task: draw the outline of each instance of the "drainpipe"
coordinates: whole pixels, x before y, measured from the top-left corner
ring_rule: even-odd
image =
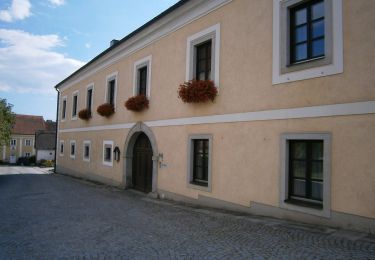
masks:
[[[58,135],[57,137],[58,131],[58,126],[59,128],[58,122],[59,106],[59,101],[60,93],[58,89],[56,87],[55,89],[57,92],[57,104],[56,119],[55,142],[55,147],[54,164],[54,173],[56,173],[56,167],[57,157],[58,145],[57,140],[58,142]]]

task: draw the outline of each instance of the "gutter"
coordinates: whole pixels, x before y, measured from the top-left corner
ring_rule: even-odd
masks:
[[[55,88],[57,92],[57,106],[56,115],[56,122],[55,139],[55,147],[54,164],[54,173],[58,173],[56,171],[56,167],[58,146],[57,142],[58,140],[57,133],[58,135],[58,126],[59,128],[58,122],[59,106],[59,101],[60,93],[58,89],[56,88]]]

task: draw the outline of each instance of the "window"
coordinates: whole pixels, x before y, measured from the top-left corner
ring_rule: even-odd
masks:
[[[84,141],[83,144],[83,160],[86,161],[90,161],[91,143],[90,141]]]
[[[67,97],[65,97],[67,96],[63,97],[62,102],[61,119],[64,120],[66,119],[66,113],[67,101]]]
[[[112,166],[113,166],[113,155],[112,157],[113,145],[114,145],[113,141],[103,141],[103,165]]]
[[[26,147],[27,146],[31,146],[31,140],[30,139],[26,139],[25,142]]]
[[[25,157],[30,157],[32,155],[28,152],[26,152],[25,155]]]
[[[150,86],[151,74],[151,66],[152,56],[148,56],[134,63],[134,85],[133,94],[136,95],[144,95],[148,97],[150,97],[150,92],[151,84]]]
[[[281,206],[289,209],[301,211],[307,213],[323,216],[329,216],[330,212],[330,134],[284,134],[282,137],[282,167],[281,197]]]
[[[12,146],[16,146],[16,139],[11,139],[10,144]]]
[[[93,99],[93,89],[94,85],[92,84],[87,87],[86,104],[86,108],[91,114]]]
[[[276,84],[336,74],[343,72],[343,50],[342,15],[342,0],[274,0],[273,21],[273,84]]]
[[[320,0],[318,1],[309,1],[290,9],[290,59],[291,64],[314,59],[321,57],[324,57],[325,51],[324,44],[325,32],[324,1]]]
[[[77,114],[78,98],[78,91],[77,91],[73,93],[73,97],[72,112],[72,119],[76,119],[77,118]]]
[[[188,166],[188,183],[189,187],[195,188],[207,191],[210,191],[211,187],[211,157],[212,135],[190,135],[189,138],[189,143]]]
[[[198,80],[210,80],[211,78],[211,54],[212,42],[213,41],[209,40],[196,46],[195,47],[195,73],[194,78]]]
[[[117,71],[109,76],[107,76],[107,80],[106,97],[106,103],[108,103],[114,106],[115,106],[116,102],[116,97],[117,75]]]
[[[60,156],[63,156],[64,154],[64,142],[62,139],[60,142],[59,150]]]
[[[76,144],[75,140],[71,140],[73,141],[70,141],[70,158],[71,158],[75,159],[76,151]]]
[[[218,87],[219,83],[219,61],[220,39],[220,24],[217,24],[206,29],[191,36],[187,38],[186,77],[186,81],[194,79],[201,80],[213,80]]]

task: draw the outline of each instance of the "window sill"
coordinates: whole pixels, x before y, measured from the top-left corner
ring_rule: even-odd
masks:
[[[321,56],[319,57],[318,57],[310,59],[297,62],[292,63],[287,65],[288,68],[291,67],[297,66],[302,64],[309,63],[314,61],[321,60],[326,58],[326,56]]]
[[[295,199],[288,199],[284,201],[285,203],[294,205],[299,206],[306,207],[314,209],[321,210],[323,209],[323,205],[321,203],[315,202],[317,203],[313,202],[306,201]]]
[[[192,185],[197,185],[203,187],[208,187],[208,182],[201,182],[197,181],[193,181],[189,183]]]

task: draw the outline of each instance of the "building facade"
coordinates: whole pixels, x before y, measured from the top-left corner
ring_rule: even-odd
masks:
[[[112,185],[155,193],[162,198],[168,198],[263,215],[346,228],[375,232],[375,163],[373,156],[375,149],[375,76],[374,72],[375,37],[373,32],[375,1],[309,0],[262,1],[232,0],[179,1],[180,2],[121,40],[115,42],[106,50],[56,86],[59,94],[57,162],[56,171],[98,181]],[[178,96],[179,85],[193,79],[202,81],[212,80],[217,88],[217,95],[213,102],[185,103]],[[142,94],[149,100],[148,109],[138,112],[128,110],[124,105],[128,98]],[[115,108],[111,116],[101,116],[103,105]]]
[[[35,155],[35,133],[37,130],[41,130],[45,128],[45,124],[42,116],[24,115],[16,114],[15,123],[11,131],[11,138],[9,146],[2,146],[2,161],[7,162],[13,164],[17,162],[18,158],[23,157],[29,157]]]

